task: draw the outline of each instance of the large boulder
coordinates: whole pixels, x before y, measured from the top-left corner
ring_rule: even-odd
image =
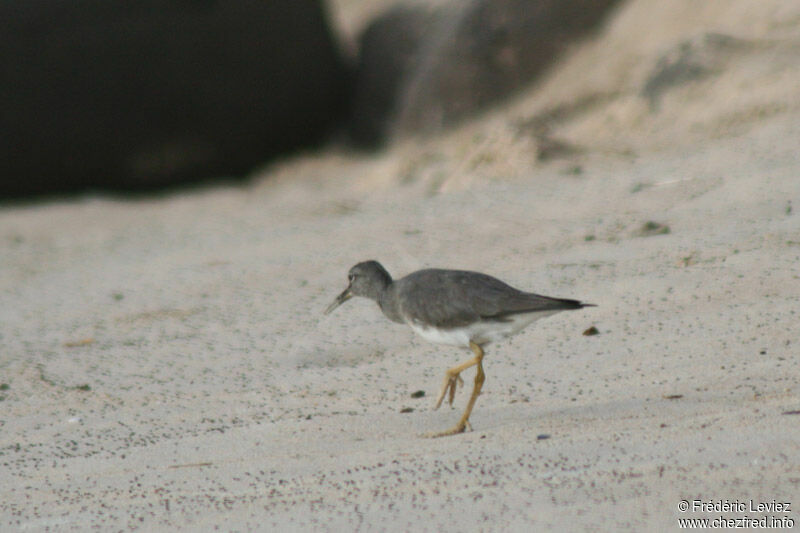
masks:
[[[370,23],[360,37],[360,53],[351,134],[357,143],[374,146],[396,137],[414,133],[435,131],[458,122],[529,85],[571,44],[601,23],[616,0],[460,0],[431,7],[419,4],[406,4],[389,10]]]
[[[242,174],[276,154],[319,141],[345,115],[349,89],[349,73],[340,56],[319,0],[136,0],[11,0],[0,3],[0,187],[0,197],[91,189],[151,189],[199,179]]]

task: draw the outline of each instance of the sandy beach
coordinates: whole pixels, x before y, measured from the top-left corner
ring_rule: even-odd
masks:
[[[403,142],[380,154],[364,155],[333,147],[274,163],[240,186],[227,185],[133,200],[93,196],[0,207],[0,529],[7,531],[161,530],[206,531],[510,531],[537,530],[666,531],[677,529],[681,518],[767,518],[797,527],[800,519],[800,186],[799,11],[793,2],[770,2],[750,34],[739,23],[753,16],[743,7],[716,25],[660,32],[661,43],[639,49],[608,67],[616,86],[604,87],[597,54],[613,53],[644,2],[630,2],[595,40],[581,47],[542,83],[507,105],[440,137]],[[355,299],[326,317],[321,312],[347,284],[347,269],[364,259],[378,259],[396,277],[429,266],[484,271],[523,289],[599,305],[539,321],[507,342],[489,345],[484,365],[488,377],[472,417],[473,431],[449,438],[423,439],[420,434],[449,427],[457,420],[470,391],[471,370],[453,408],[432,409],[445,370],[470,356],[465,350],[432,344],[384,318],[373,302]],[[658,109],[638,90],[659,57],[682,39],[716,32],[734,35],[736,41],[711,41],[713,75],[658,94]],[[571,102],[580,97],[578,73],[593,81],[590,92],[606,95],[561,123],[552,135],[575,148],[568,156],[541,161],[542,146],[524,135],[524,122],[553,104],[558,87]],[[746,511],[715,512],[713,503],[747,502]],[[748,506],[788,502],[790,511]]]

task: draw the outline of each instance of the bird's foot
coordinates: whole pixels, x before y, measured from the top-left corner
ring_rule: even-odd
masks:
[[[467,430],[472,431],[472,428],[468,421],[462,422],[464,423],[459,423],[453,427],[447,430],[439,432],[432,432],[421,435],[421,437],[426,438],[436,438],[455,435],[465,432]]]
[[[452,406],[454,401],[457,385],[463,386],[464,382],[459,373],[451,373],[449,370],[446,374],[442,389],[435,405],[433,409],[438,409],[441,405],[445,397],[449,392],[448,400],[450,405]]]

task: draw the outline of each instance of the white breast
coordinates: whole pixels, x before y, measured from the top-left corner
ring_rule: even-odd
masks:
[[[508,316],[508,321],[501,322],[495,321],[480,321],[465,327],[448,329],[439,329],[427,326],[415,321],[409,322],[409,326],[418,334],[425,339],[433,343],[463,346],[469,346],[470,341],[483,345],[503,339],[513,335],[537,320],[555,314],[561,310],[555,310],[521,314]]]
[[[469,342],[471,338],[469,328],[442,329],[438,329],[414,323],[409,323],[410,327],[418,334],[425,339],[433,343],[462,346],[469,346]]]

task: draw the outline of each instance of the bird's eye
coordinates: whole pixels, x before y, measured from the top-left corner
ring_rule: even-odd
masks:
[[[356,277],[355,274],[349,274],[348,278],[350,283],[352,283]]]

